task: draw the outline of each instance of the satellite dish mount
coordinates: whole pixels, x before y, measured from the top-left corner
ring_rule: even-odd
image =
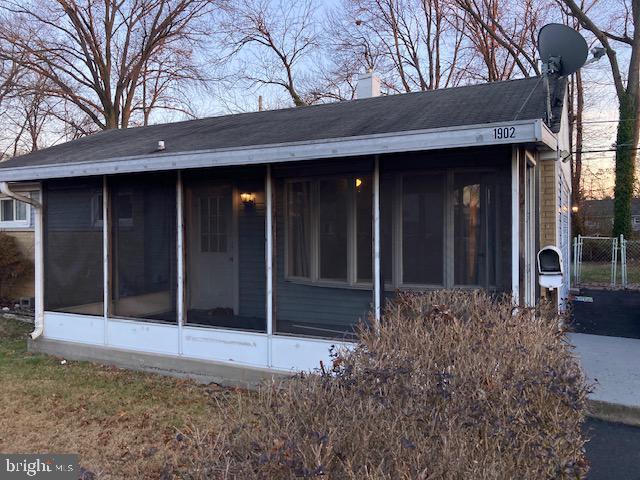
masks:
[[[541,28],[538,35],[538,48],[542,62],[543,79],[547,96],[547,117],[549,122],[553,121],[552,107],[559,99],[557,98],[561,89],[564,96],[564,89],[555,88],[553,97],[550,90],[550,79],[556,85],[560,79],[564,85],[566,81],[566,77],[576,72],[585,64],[588,54],[588,46],[586,40],[575,30],[565,25],[554,23],[550,23]]]

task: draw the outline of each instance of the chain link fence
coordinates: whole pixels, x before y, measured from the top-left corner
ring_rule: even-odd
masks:
[[[573,277],[575,286],[635,289],[640,289],[640,240],[626,240],[623,235],[619,237],[589,237],[579,236],[574,239],[573,250]]]
[[[621,237],[621,284],[624,288],[635,289],[640,289],[640,240],[627,240]]]
[[[606,237],[589,237],[579,236],[574,239],[574,285],[579,286],[610,287],[614,287],[616,283],[618,244],[618,238]]]

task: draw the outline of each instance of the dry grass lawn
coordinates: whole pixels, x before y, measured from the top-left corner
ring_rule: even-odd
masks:
[[[128,371],[82,362],[61,363],[61,359],[29,354],[26,350],[26,336],[32,326],[0,318],[0,453],[79,453],[82,467],[94,473],[97,479],[137,478],[142,479],[175,478],[175,471],[189,471],[189,454],[183,433],[190,434],[194,424],[199,429],[213,432],[231,416],[235,416],[250,408],[253,396],[244,392],[149,374]]]

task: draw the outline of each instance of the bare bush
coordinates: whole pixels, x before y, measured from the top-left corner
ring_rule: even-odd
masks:
[[[485,293],[445,291],[421,294],[402,294],[387,307],[379,332],[363,329],[358,344],[350,351],[336,352],[332,366],[323,366],[318,374],[304,375],[262,388],[254,405],[256,415],[228,422],[228,431],[190,437],[193,464],[189,475],[195,478],[249,478],[282,479],[308,477],[363,479],[453,479],[466,478],[503,479],[582,478],[587,470],[581,433],[587,389],[581,372],[558,326],[558,317],[550,307],[514,310],[509,299],[493,299]]]
[[[27,274],[32,265],[30,261],[24,257],[18,246],[15,238],[5,233],[0,232],[0,298],[9,295],[9,290],[23,275]]]

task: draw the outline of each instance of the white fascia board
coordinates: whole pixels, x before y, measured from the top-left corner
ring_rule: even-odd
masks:
[[[541,143],[545,146],[554,151],[558,149],[559,144],[558,143],[558,138],[544,122],[540,121],[540,126],[541,130],[540,133],[541,139]]]
[[[37,180],[53,178],[90,176],[110,174],[173,170],[210,167],[261,164],[404,152],[506,144],[541,143],[549,140],[542,127],[542,120],[524,120],[496,123],[400,132],[299,142],[174,153],[169,153],[117,158],[107,160],[69,163],[0,169],[0,181],[14,181]],[[553,146],[557,142],[553,136]]]

